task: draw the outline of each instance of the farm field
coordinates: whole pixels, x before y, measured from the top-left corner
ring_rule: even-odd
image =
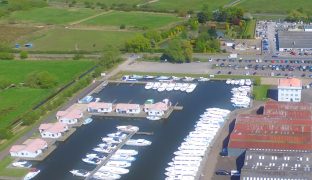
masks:
[[[0,77],[8,80],[9,82],[17,84],[23,82],[28,74],[35,71],[45,71],[49,72],[54,75],[57,79],[59,87],[70,81],[90,68],[94,65],[94,61],[84,61],[79,61],[0,61]],[[4,128],[8,126],[18,117],[25,112],[31,109],[35,105],[48,96],[54,89],[36,89],[24,87],[14,88],[0,91],[0,128]]]
[[[171,14],[157,13],[135,12],[127,12],[115,11],[110,13],[102,15],[84,22],[82,24],[93,25],[116,26],[118,26],[118,27],[122,24],[126,25],[127,29],[129,27],[133,27],[144,28],[142,27],[151,28],[157,28],[162,27],[175,22],[182,21],[183,19]]]
[[[299,8],[303,7],[302,8],[308,11],[311,9],[306,9],[312,7],[312,1],[308,0],[259,0],[242,0],[241,2],[236,5],[239,7],[241,7],[253,13],[263,13],[282,14],[286,14],[291,10]]]
[[[3,42],[8,43],[12,42],[16,40],[20,37],[27,35],[30,33],[34,32],[34,31],[38,30],[38,28],[32,27],[22,27],[10,26],[6,25],[4,26],[0,26],[0,41]]]
[[[99,3],[103,3],[108,6],[123,4],[128,5],[135,5],[147,2],[150,0],[76,0],[77,3],[91,2],[95,4],[99,2]],[[50,2],[66,2],[66,0],[50,0]]]
[[[79,20],[93,15],[99,12],[98,10],[85,9],[67,8],[68,9],[50,7],[47,7],[43,8],[35,8],[30,10],[24,11],[18,11],[11,14],[7,19],[9,19],[17,22],[28,23],[50,24],[64,24]]]
[[[33,48],[28,50],[35,51],[74,51],[78,50],[91,51],[101,51],[105,46],[110,45],[115,46],[119,48],[123,47],[126,40],[133,37],[139,33],[134,32],[112,31],[85,30],[61,29],[51,29],[43,34],[37,35],[29,38],[24,42],[29,42],[33,43]]]

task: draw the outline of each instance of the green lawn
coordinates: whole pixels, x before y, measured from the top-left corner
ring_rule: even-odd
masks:
[[[27,174],[28,170],[26,169],[11,168],[7,168],[7,167],[13,160],[10,156],[6,156],[5,158],[0,161],[0,176],[22,177],[23,176]]]
[[[83,4],[85,2],[90,2],[94,4],[99,3],[97,2],[103,3],[108,6],[117,5],[123,4],[124,5],[135,5],[146,2],[147,1],[149,0],[76,0],[77,3],[81,3]],[[69,0],[48,0],[51,2],[64,2]],[[71,2],[70,0],[69,2]],[[96,5],[95,7],[97,7]]]
[[[302,8],[308,11],[311,9],[312,5],[312,1],[310,0],[242,0],[237,6],[245,9],[253,13],[266,13],[281,14],[285,14],[289,11],[293,9]]]
[[[171,14],[152,13],[140,12],[121,12],[115,11],[110,13],[102,15],[84,22],[82,24],[93,25],[116,26],[118,26],[118,27],[122,24],[126,25],[126,27],[136,27],[143,28],[141,27],[154,28],[159,28],[175,22],[182,21],[183,19]]]
[[[100,11],[89,9],[62,8],[46,7],[44,8],[35,8],[30,10],[24,11],[17,11],[11,14],[8,18],[8,19],[13,20],[19,22],[31,23],[50,24],[64,24],[76,21],[93,15],[99,12]]]
[[[133,32],[111,31],[85,30],[81,30],[59,29],[54,29],[28,38],[19,43],[32,42],[34,46],[31,50],[34,51],[74,51],[78,50],[91,51],[99,51],[103,50],[105,46],[110,45],[120,48],[124,46],[126,40],[136,36],[139,33]]]
[[[253,93],[255,101],[256,100],[266,100],[267,98],[267,94],[270,87],[270,85],[255,85],[253,89]]]
[[[75,78],[94,65],[94,62],[90,61],[72,61],[67,61],[0,61],[0,77],[3,78],[8,79],[9,81],[17,84],[24,81],[26,76],[30,73],[38,70],[43,71],[47,71],[54,75],[57,79],[59,87]],[[50,94],[54,90],[50,89],[35,89],[23,87],[19,88],[13,88],[6,90],[0,91],[0,127],[7,127],[13,121],[18,117],[25,112],[29,110]]]
[[[243,36],[247,37],[254,38],[255,29],[256,25],[256,20],[251,20],[246,22],[246,26],[244,31]]]

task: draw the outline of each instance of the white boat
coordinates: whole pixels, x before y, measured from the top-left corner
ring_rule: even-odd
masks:
[[[186,145],[178,147],[178,150],[195,150],[204,151],[208,148],[207,147],[201,146],[187,146]]]
[[[195,84],[191,84],[187,87],[186,92],[189,93],[190,93],[194,91],[197,85]]]
[[[178,160],[177,161],[181,160],[186,161],[200,161],[203,159],[201,157],[197,157],[183,156],[174,156],[176,157],[172,158],[173,162],[174,161]]]
[[[200,161],[171,161],[173,162],[169,162],[168,165],[171,166],[179,165],[190,166],[199,166],[200,165]]]
[[[178,81],[182,79],[180,77],[172,76],[171,78],[173,79],[171,80]]]
[[[210,79],[202,77],[201,77],[197,80],[200,82],[205,82],[210,80]]]
[[[85,125],[90,123],[94,120],[92,118],[88,118],[84,120],[83,123]]]
[[[239,86],[240,84],[241,86],[245,84],[245,79],[241,79],[239,82]]]
[[[180,90],[182,86],[182,84],[180,83],[176,83],[174,89],[176,91]]]
[[[108,161],[106,165],[104,166],[117,167],[126,168],[131,166],[131,163],[126,161]]]
[[[174,155],[180,156],[184,156],[199,157],[204,156],[205,152],[206,151],[196,150],[181,150],[174,152]]]
[[[115,174],[120,174],[120,175],[129,173],[129,170],[124,168],[117,167],[103,166],[101,167],[100,167],[99,171],[102,172],[109,172]]]
[[[148,89],[146,90],[153,88],[154,84],[153,82],[149,82],[145,85],[145,89]]]
[[[122,142],[122,138],[113,137],[115,138],[109,137],[103,137],[102,140],[104,142],[116,144],[118,144]]]
[[[175,165],[174,166],[168,167],[164,170],[168,171],[171,172],[171,171],[180,170],[195,171],[198,171],[198,167],[192,166]]]
[[[111,160],[120,161],[135,161],[136,159],[137,158],[127,155],[122,155],[114,154],[111,158]]]
[[[114,180],[119,179],[122,177],[118,174],[114,174],[109,172],[96,172],[93,176],[93,178],[97,179],[106,180]]]
[[[155,121],[156,120],[160,120],[162,118],[159,116],[147,116],[146,118],[149,120]]]
[[[252,85],[252,81],[250,79],[246,79],[245,82],[246,85],[248,86]]]
[[[160,76],[155,79],[157,80],[167,80],[171,78],[167,76],[166,76]]]
[[[226,82],[226,84],[231,84],[231,79],[227,79]]]
[[[137,146],[146,146],[151,145],[151,142],[147,140],[143,139],[129,139],[126,143],[126,145]]]
[[[29,162],[27,161],[16,161],[18,162],[14,162],[13,161],[12,166],[17,167],[25,168],[29,168],[33,165]]]
[[[235,80],[231,80],[230,84],[234,85],[235,84]]]
[[[142,77],[145,79],[154,79],[156,77],[154,76],[146,75]]]
[[[103,155],[92,153],[90,153],[86,155],[86,158],[92,159],[95,158],[99,159],[103,159],[107,158]]]
[[[124,132],[135,132],[139,130],[139,127],[130,125],[126,125],[128,126],[117,126],[117,129]]]
[[[85,170],[80,169],[78,170],[74,169],[69,172],[71,173],[75,176],[84,177],[88,177],[90,174],[90,172]]]
[[[175,83],[169,83],[167,87],[166,86],[166,91],[172,91],[174,89],[175,85]]]
[[[188,89],[189,84],[187,83],[183,83],[181,89],[180,87],[180,91],[186,91],[187,87]]]
[[[155,82],[152,88],[153,89],[155,90],[159,88],[161,84],[162,83],[156,82]]]
[[[130,149],[118,149],[115,154],[120,155],[126,155],[133,156],[138,154],[138,151]]]
[[[115,132],[117,133],[111,133],[106,135],[109,137],[120,137],[126,135],[126,136],[128,135],[124,132]]]
[[[185,81],[189,82],[194,80],[194,78],[185,76],[183,80],[184,81]]]
[[[30,169],[30,171],[24,176],[24,180],[29,180],[33,178],[39,174],[40,172],[40,170],[35,168],[34,168]]]
[[[165,180],[195,180],[195,176],[189,175],[182,175],[176,174],[178,175],[172,175],[165,178]]]
[[[82,158],[82,161],[88,163],[88,164],[97,165],[101,163],[101,160],[97,158]]]

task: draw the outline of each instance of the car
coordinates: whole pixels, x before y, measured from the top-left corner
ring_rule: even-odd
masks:
[[[223,148],[221,152],[218,154],[221,154],[219,155],[223,157],[228,155],[228,151],[227,148]],[[311,84],[312,84],[312,83],[311,82]]]
[[[231,173],[230,171],[231,176],[240,176],[240,172],[236,170],[231,170]]]
[[[214,173],[217,175],[231,175],[231,173],[225,170],[218,170]]]
[[[218,71],[217,74],[221,74],[221,71]]]
[[[229,75],[233,73],[231,72],[230,70],[228,73]]]

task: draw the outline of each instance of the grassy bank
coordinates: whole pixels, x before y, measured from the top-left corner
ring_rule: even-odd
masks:
[[[267,98],[269,88],[272,86],[269,85],[255,85],[253,89],[253,95],[255,100],[263,101],[267,99],[268,97]]]
[[[5,158],[0,161],[0,176],[17,177],[21,177],[27,174],[28,170],[23,168],[7,168],[8,164],[9,166],[10,164],[13,160],[14,159],[9,156],[6,156]]]

